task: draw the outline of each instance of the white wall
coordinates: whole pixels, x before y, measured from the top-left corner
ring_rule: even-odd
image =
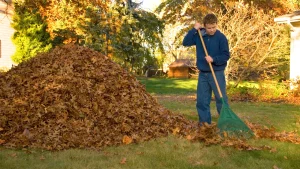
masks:
[[[295,28],[294,26],[293,31],[291,31],[291,45],[290,62],[290,79],[293,79],[300,78],[300,28]]]
[[[12,68],[10,67],[14,64],[12,60],[11,59],[11,55],[14,54],[15,50],[15,46],[13,44],[11,40],[11,38],[14,32],[14,29],[10,26],[12,19],[11,21],[12,13],[12,9],[11,7],[7,8],[7,4],[1,1],[0,2],[0,33],[1,47],[0,64],[0,68]]]

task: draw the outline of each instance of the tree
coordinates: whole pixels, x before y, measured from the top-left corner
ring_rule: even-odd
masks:
[[[28,9],[21,4],[15,3],[15,14],[13,17],[13,21],[12,26],[15,30],[12,40],[16,47],[16,53],[12,56],[12,60],[17,63],[20,63],[29,59],[30,58],[34,57],[37,53],[41,52],[45,52],[51,49],[52,47],[50,36],[46,30],[48,25],[45,23],[37,10],[32,10]]]
[[[289,32],[286,31],[285,27],[274,22],[273,18],[275,18],[275,13],[271,11],[265,13],[263,10],[259,10],[254,6],[242,3],[236,3],[225,6],[227,11],[224,15],[221,10],[217,12],[219,19],[219,26],[221,30],[227,37],[229,41],[231,57],[227,68],[227,72],[230,78],[237,80],[237,84],[242,80],[255,76],[259,77],[261,75],[270,75],[274,74],[274,69],[278,72],[278,68],[287,64],[288,62],[287,58],[289,51]]]
[[[115,38],[112,44],[114,49],[115,60],[129,69],[129,70],[142,73],[143,67],[152,65],[150,66],[158,65],[157,61],[154,56],[155,51],[159,50],[163,53],[162,38],[162,32],[164,25],[162,21],[157,18],[154,14],[135,8],[139,6],[132,7],[124,5],[126,6],[124,9],[124,6],[117,8],[119,18],[122,17],[122,20],[118,20],[121,24],[121,28],[119,33],[115,34]]]
[[[284,27],[275,23],[273,19],[279,12],[275,10],[263,9],[262,5],[271,2],[269,1],[254,1],[251,3],[246,3],[243,1],[236,1],[230,0],[226,1],[214,0],[197,0],[193,1],[183,0],[177,0],[173,1],[167,0],[158,7],[157,12],[160,12],[164,19],[170,22],[166,24],[176,25],[181,24],[181,31],[178,31],[177,37],[172,44],[178,44],[178,48],[180,46],[185,33],[192,28],[195,21],[201,21],[204,14],[211,12],[217,14],[219,21],[219,28],[228,38],[230,46],[231,58],[229,61],[227,72],[228,77],[238,81],[253,77],[253,75],[269,75],[274,74],[274,68],[285,67],[288,63],[287,55],[289,51],[289,34]],[[272,1],[272,3],[282,5],[281,1]],[[194,50],[194,48],[189,48],[186,50]],[[256,6],[259,2],[261,6]],[[286,11],[290,8],[286,8],[284,10]]]
[[[28,0],[15,0],[22,2],[27,9],[32,11],[36,8],[48,25],[47,31],[49,32],[55,46],[64,43],[75,43],[90,47],[107,55],[131,71],[140,72],[146,64],[157,64],[154,56],[156,50],[163,51],[162,42],[162,32],[164,25],[162,21],[154,14],[139,9],[139,4],[135,3],[130,0],[125,1],[121,0],[106,0],[102,1],[94,0],[88,0],[84,1],[78,0],[48,0],[50,1],[38,0],[34,1]]]

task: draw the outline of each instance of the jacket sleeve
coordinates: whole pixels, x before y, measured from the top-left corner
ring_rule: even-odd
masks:
[[[199,36],[198,35],[197,30],[194,28],[189,31],[188,32],[184,38],[183,41],[183,46],[191,46],[196,45],[195,40],[195,35]]]
[[[228,41],[226,37],[224,36],[222,36],[220,40],[219,45],[220,54],[212,57],[213,59],[213,64],[218,65],[222,65],[224,64],[229,60],[230,56]]]

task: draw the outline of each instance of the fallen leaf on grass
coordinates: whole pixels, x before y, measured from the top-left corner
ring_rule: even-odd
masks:
[[[278,151],[276,150],[278,149],[274,148],[269,151],[272,153],[274,153]]]
[[[135,154],[139,155],[143,155],[145,153],[143,152],[138,152]]]
[[[127,160],[126,158],[123,158],[120,163],[121,164],[125,164]]]
[[[123,137],[123,142],[124,144],[128,144],[132,143],[133,139],[130,137],[126,135],[124,136]]]
[[[197,165],[203,165],[205,163],[202,161],[198,161],[194,164]]]
[[[17,154],[15,153],[9,154],[11,157],[17,157]]]
[[[245,122],[254,133],[257,139],[258,138],[266,138],[282,142],[290,142],[296,144],[300,144],[300,136],[295,131],[291,132],[285,132],[287,131],[280,132],[276,132],[276,130],[273,126],[271,127],[263,126],[261,125],[248,122]]]
[[[45,157],[42,155],[40,158],[40,160],[45,160]]]
[[[273,169],[281,169],[279,168],[275,165],[274,164]]]

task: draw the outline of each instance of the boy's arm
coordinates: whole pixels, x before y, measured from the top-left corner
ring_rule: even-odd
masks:
[[[195,40],[195,36],[199,36],[196,34],[198,34],[196,29],[194,28],[189,31],[188,32],[184,38],[183,41],[183,46],[191,46],[196,45]]]
[[[219,45],[220,43],[220,54],[212,57],[213,59],[213,63],[216,65],[222,65],[224,64],[229,60],[230,56],[228,41],[226,37],[224,35],[221,39]]]

